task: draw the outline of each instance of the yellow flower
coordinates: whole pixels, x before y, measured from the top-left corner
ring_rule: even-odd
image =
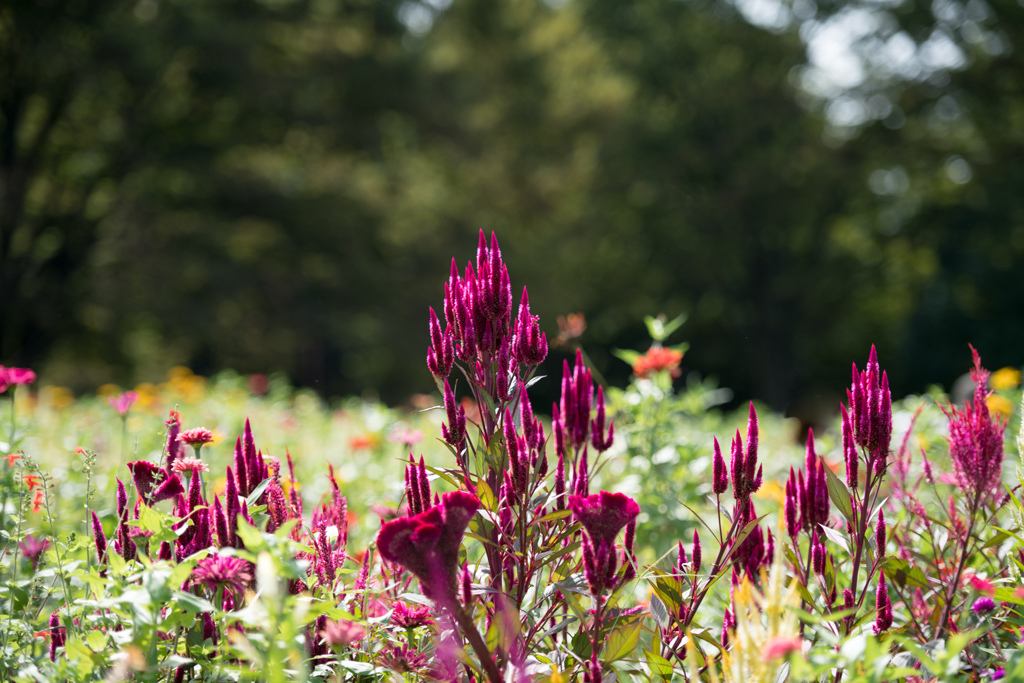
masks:
[[[70,389],[66,387],[47,385],[40,388],[40,399],[46,404],[57,409],[62,409],[71,405],[74,401],[74,396]]]
[[[1011,367],[1005,367],[992,373],[990,380],[990,384],[992,388],[998,391],[1012,389],[1019,386],[1021,382],[1021,370]]]
[[[1010,400],[1003,396],[998,394],[990,394],[986,400],[989,410],[993,412],[997,412],[1005,416],[1009,417],[1013,415],[1015,406]]]

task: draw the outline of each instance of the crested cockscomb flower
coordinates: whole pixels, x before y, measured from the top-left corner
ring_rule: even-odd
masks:
[[[999,416],[994,417],[990,414],[986,399],[991,392],[987,387],[988,373],[981,365],[979,353],[971,346],[974,362],[971,376],[976,385],[973,400],[967,399],[962,410],[950,405],[944,411],[949,419],[949,433],[950,455],[957,484],[977,500],[995,494],[1001,483],[1003,452],[1003,434],[1006,424],[1005,420]]]
[[[40,557],[50,546],[50,541],[47,539],[41,539],[31,535],[27,535],[23,541],[18,544],[22,554],[31,564],[34,572],[37,567]]]
[[[233,601],[237,605],[246,588],[251,582],[253,578],[250,564],[241,558],[217,554],[201,559],[191,573],[191,585],[201,585],[213,591],[223,589],[225,594],[231,597]]]
[[[621,493],[602,492],[585,497],[577,495],[569,495],[568,503],[576,519],[580,522],[595,545],[603,541],[613,545],[618,534],[639,515],[640,508],[635,500]]]
[[[195,457],[183,457],[175,460],[172,467],[173,471],[179,473],[184,473],[205,472],[209,471],[208,465],[203,461]]]
[[[383,558],[406,568],[420,579],[424,594],[435,599],[450,600],[455,597],[458,552],[467,526],[480,507],[480,500],[467,492],[457,491],[444,494],[438,504],[415,516],[398,518],[384,524],[377,536],[377,544]]]
[[[134,403],[138,401],[138,393],[134,391],[120,392],[117,396],[113,396],[108,399],[109,404],[117,411],[120,416],[125,417]]]

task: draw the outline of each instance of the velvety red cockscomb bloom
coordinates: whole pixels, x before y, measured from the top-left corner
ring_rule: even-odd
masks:
[[[612,546],[618,533],[635,519],[640,512],[640,508],[636,501],[624,494],[603,492],[585,497],[571,494],[567,500],[575,517],[582,525],[595,545],[603,541]]]
[[[208,465],[203,461],[195,457],[183,457],[175,460],[172,467],[173,471],[180,473],[205,472],[209,471]]]
[[[682,352],[662,347],[651,347],[646,353],[635,360],[632,366],[635,375],[641,378],[648,378],[653,373],[665,371],[670,372],[672,377],[679,377],[680,371],[678,367],[683,357]]]
[[[220,555],[212,555],[199,561],[198,565],[193,570],[191,576],[192,585],[202,585],[214,591],[223,588],[226,594],[231,596],[236,605],[246,587],[252,580],[252,576],[249,563],[240,558]]]
[[[418,577],[421,581],[424,594],[435,599],[454,599],[458,561],[458,552],[468,523],[480,507],[480,500],[467,492],[457,491],[444,494],[439,505],[434,506],[415,516],[398,518],[384,524],[377,536],[377,544],[383,558],[404,567]]]

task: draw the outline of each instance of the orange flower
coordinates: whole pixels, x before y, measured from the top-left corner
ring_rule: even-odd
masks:
[[[74,453],[78,455],[84,456],[87,454],[85,449],[82,447],[77,447],[74,449]]]
[[[665,371],[669,371],[673,377],[678,377],[680,373],[678,367],[684,353],[663,347],[651,347],[646,353],[635,360],[633,364],[634,374],[641,378],[648,378],[652,373]]]
[[[28,487],[30,492],[41,485],[40,478],[38,475],[29,474],[25,474],[23,478],[24,482]]]
[[[374,436],[369,434],[360,434],[354,436],[349,439],[349,447],[354,451],[369,449],[376,445],[376,440]]]
[[[5,456],[8,462],[8,466],[13,466],[14,462],[22,457],[20,454],[11,453]]]
[[[40,513],[41,508],[44,504],[44,495],[42,489],[36,491],[33,501],[33,506],[32,511],[35,513]]]

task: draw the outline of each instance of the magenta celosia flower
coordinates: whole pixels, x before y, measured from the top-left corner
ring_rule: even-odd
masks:
[[[366,634],[366,630],[363,626],[351,621],[343,620],[336,621],[332,620],[327,620],[319,635],[330,645],[334,647],[344,647],[361,640]]]
[[[889,596],[884,574],[880,572],[878,582],[876,594],[876,611],[877,609],[876,621],[873,627],[875,633],[879,634],[891,627],[893,622],[893,611]]]
[[[25,537],[24,541],[19,543],[19,548],[24,557],[31,563],[34,572],[38,564],[40,556],[49,548],[50,544],[49,539],[41,539],[30,535]]]
[[[127,415],[131,407],[138,399],[138,393],[133,391],[127,391],[119,394],[108,399],[109,404],[123,417]]]
[[[50,628],[50,644],[49,653],[51,661],[55,661],[58,648],[63,647],[66,641],[66,630],[60,626],[60,621],[58,612],[51,613],[48,624]]]
[[[981,367],[979,353],[971,346],[974,363],[971,376],[976,385],[973,400],[967,399],[962,411],[951,405],[944,411],[949,419],[949,433],[950,455],[957,484],[977,500],[997,492],[1001,482],[1003,451],[1003,434],[1006,424],[1004,419],[990,415],[987,399],[991,392],[987,386],[989,372]]]
[[[195,457],[183,457],[175,460],[172,468],[174,472],[182,473],[205,472],[209,471],[208,465],[203,461]]]
[[[869,464],[873,466],[876,475],[881,476],[886,470],[892,431],[891,397],[886,372],[880,371],[876,350],[873,344],[864,372],[859,372],[855,363],[852,368],[852,386],[847,391],[849,410],[844,413],[845,422],[844,437],[848,432],[855,444],[866,450]],[[847,458],[848,482],[857,467],[855,450],[844,449]],[[851,487],[856,485],[855,481],[850,483]]]
[[[383,558],[404,567],[418,577],[421,581],[424,594],[435,599],[446,600],[453,599],[455,595],[458,552],[468,523],[480,507],[480,500],[467,492],[457,491],[444,494],[440,503],[415,516],[399,518],[384,524],[377,535],[377,544]]]
[[[240,558],[220,555],[211,555],[201,560],[193,570],[191,576],[191,584],[196,585],[201,585],[213,591],[224,589],[225,596],[230,596],[236,605],[243,594],[247,585],[252,581],[252,575],[249,563]]]
[[[975,601],[972,606],[972,610],[978,615],[980,616],[988,613],[995,609],[996,605],[993,599],[988,596],[982,596]]]
[[[635,520],[641,509],[635,500],[623,494],[601,491],[600,493],[585,497],[570,494],[568,502],[576,518],[583,526],[595,546],[604,541],[610,546],[614,544],[615,538],[627,524]]]

